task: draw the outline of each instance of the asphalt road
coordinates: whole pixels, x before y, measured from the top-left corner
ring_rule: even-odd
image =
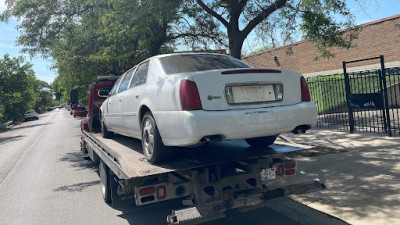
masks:
[[[38,224],[42,225],[51,224],[134,224],[141,225],[166,224],[166,215],[170,213],[172,209],[178,209],[182,207],[179,201],[172,201],[141,207],[118,210],[104,203],[101,194],[97,165],[89,160],[84,159],[80,149],[80,132],[79,123],[82,118],[73,118],[66,109],[58,109],[41,115],[38,121],[25,122],[4,133],[0,133],[0,224]],[[287,200],[279,204],[264,208],[242,213],[235,211],[228,212],[225,218],[203,224],[206,225],[229,225],[252,224],[256,225],[267,224],[273,225],[282,224],[346,224],[336,219],[295,202]]]

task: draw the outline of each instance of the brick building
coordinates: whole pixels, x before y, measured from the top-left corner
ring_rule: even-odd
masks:
[[[290,45],[280,47],[268,50],[264,52],[244,57],[242,60],[256,67],[277,68],[281,68],[293,70],[301,72],[307,77],[330,74],[343,73],[342,65],[342,61],[350,61],[359,59],[375,57],[384,54],[386,67],[396,67],[400,66],[400,27],[396,27],[396,24],[400,24],[400,14],[359,25],[361,29],[359,33],[358,39],[354,41],[357,47],[348,49],[332,48],[331,50],[335,55],[335,57],[328,59],[321,58],[318,62],[314,60],[319,53],[312,42],[307,40],[294,43]],[[348,72],[369,69],[380,68],[379,60],[373,60],[355,64],[351,64],[352,68]],[[293,54],[286,54],[289,46]]]

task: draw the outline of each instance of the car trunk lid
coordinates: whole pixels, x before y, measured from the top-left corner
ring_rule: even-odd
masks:
[[[270,107],[295,104],[301,102],[301,97],[300,74],[296,72],[287,70],[265,69],[255,69],[233,69],[206,71],[199,72],[192,74],[187,78],[194,81],[197,86],[203,110],[226,110],[250,108],[255,108]]]

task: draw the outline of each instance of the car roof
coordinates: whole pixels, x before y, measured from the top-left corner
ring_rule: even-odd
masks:
[[[230,56],[228,55],[215,53],[201,52],[184,52],[180,53],[173,53],[157,55],[150,58],[161,58],[169,56],[184,55],[205,55],[203,54],[211,55],[226,56]]]

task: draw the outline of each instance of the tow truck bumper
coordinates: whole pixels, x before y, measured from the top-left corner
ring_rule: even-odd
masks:
[[[269,190],[254,194],[243,195],[235,199],[217,201],[200,205],[172,211],[171,215],[166,216],[168,224],[196,224],[225,217],[225,211],[233,209],[237,209],[240,211],[246,211],[255,209],[278,203],[286,197],[290,195],[299,195],[313,192],[321,190],[325,188],[325,185],[315,180],[306,182],[290,185],[272,190]]]

